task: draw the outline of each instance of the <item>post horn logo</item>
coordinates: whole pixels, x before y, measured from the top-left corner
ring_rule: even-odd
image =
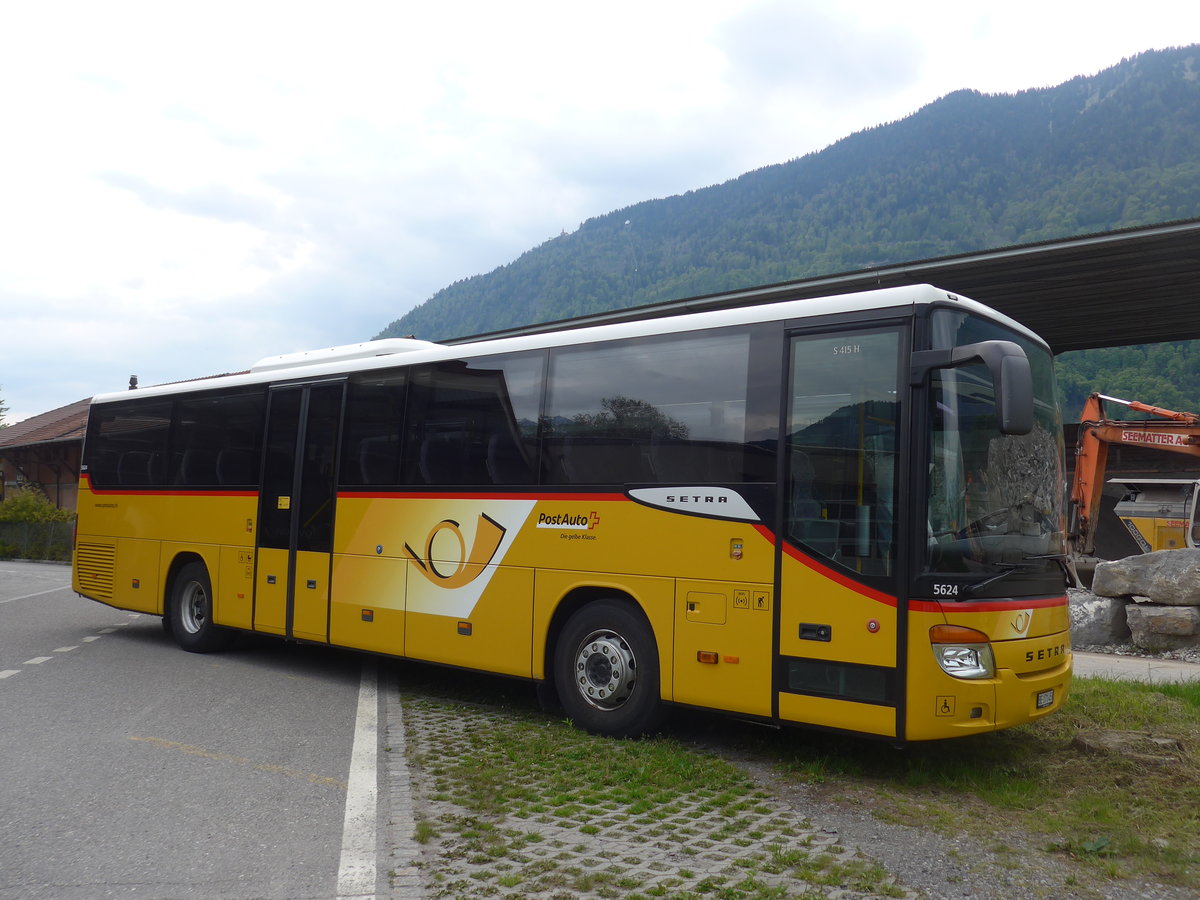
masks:
[[[1030,612],[1026,611],[1020,611],[1014,618],[1010,624],[1014,632],[1019,635],[1026,632],[1032,620],[1032,616]]]
[[[443,520],[433,527],[427,537],[423,556],[405,542],[404,549],[419,572],[435,585],[448,589],[458,589],[468,584],[480,575],[497,551],[506,531],[505,527],[481,512],[478,519],[474,541],[469,552],[459,523],[450,519]],[[457,558],[453,553],[440,553],[435,562],[434,543],[443,532],[447,532],[457,540],[458,548]]]

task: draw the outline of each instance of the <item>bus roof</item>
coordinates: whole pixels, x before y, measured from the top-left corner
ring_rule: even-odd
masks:
[[[903,308],[939,303],[956,305],[995,321],[1043,345],[1040,337],[1018,322],[982,304],[926,284],[921,284],[825,297],[796,300],[647,319],[449,345],[407,338],[374,341],[269,357],[259,361],[247,372],[102,394],[93,397],[93,404],[147,397],[163,396],[276,382],[307,380],[451,359],[582,344],[626,338],[672,334],[728,326],[810,318],[870,310],[901,312]]]

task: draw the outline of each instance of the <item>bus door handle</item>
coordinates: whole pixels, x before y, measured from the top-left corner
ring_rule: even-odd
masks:
[[[317,587],[317,583],[315,579],[307,579],[307,588],[314,591]]]
[[[831,642],[832,638],[832,631],[831,626],[826,624],[804,623],[800,623],[799,630],[799,639],[826,642]]]

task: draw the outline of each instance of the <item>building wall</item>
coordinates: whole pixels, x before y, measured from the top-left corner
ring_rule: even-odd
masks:
[[[82,445],[80,441],[65,442],[4,449],[0,462],[4,496],[27,481],[37,484],[51,501],[60,508],[75,511],[78,497],[78,477]]]

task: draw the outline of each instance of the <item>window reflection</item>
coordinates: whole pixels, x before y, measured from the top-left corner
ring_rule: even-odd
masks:
[[[789,539],[815,554],[864,574],[889,575],[895,552],[895,479],[899,409],[897,397],[898,332],[880,332],[798,337],[793,341],[790,407],[787,428],[786,526]]]

